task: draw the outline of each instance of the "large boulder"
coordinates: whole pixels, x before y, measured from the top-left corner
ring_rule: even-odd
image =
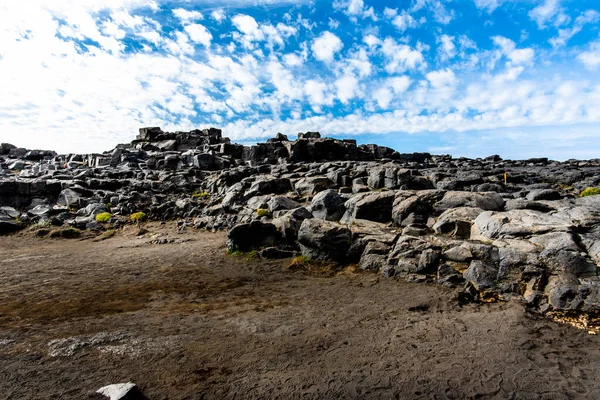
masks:
[[[465,239],[469,238],[473,222],[483,211],[483,209],[471,207],[461,207],[447,210],[441,215],[433,226],[434,231],[439,234],[448,234],[453,237]]]
[[[307,178],[303,178],[299,180],[295,183],[294,187],[297,193],[302,196],[310,196],[320,192],[329,188],[333,183],[326,177],[309,177]]]
[[[63,206],[72,207],[70,206],[79,207],[82,199],[80,194],[71,189],[65,189],[60,192],[57,202],[58,205]]]
[[[490,262],[478,260],[472,260],[469,267],[464,273],[463,276],[466,281],[471,283],[477,290],[483,290],[492,288],[494,286],[498,276],[498,267]]]
[[[300,207],[295,209],[287,211],[281,215],[276,215],[274,219],[271,221],[281,233],[284,239],[288,242],[292,243],[296,241],[298,237],[298,232],[304,220],[313,218],[313,216],[305,207]]]
[[[387,263],[387,258],[390,251],[391,247],[384,243],[377,241],[372,241],[367,243],[359,261],[359,269],[364,270],[378,271],[384,267]]]
[[[443,198],[445,192],[440,190],[405,191],[397,191],[392,208],[392,220],[398,225],[406,225],[407,223],[422,222],[426,222],[428,217],[434,212],[433,205]]]
[[[585,248],[590,257],[600,266],[600,226],[598,226],[593,229],[580,235],[581,239],[581,243]]]
[[[559,209],[556,213],[552,214],[556,217],[564,220],[579,228],[592,228],[600,224],[600,195],[596,196],[589,196],[577,199],[570,203],[565,204],[563,208]]]
[[[311,203],[311,208],[313,216],[318,219],[333,221],[338,221],[343,216],[345,209],[344,204],[345,200],[335,190],[329,189],[318,193],[313,199]]]
[[[534,189],[527,194],[526,198],[531,201],[548,200],[557,200],[562,198],[561,194],[557,191],[552,189]]]
[[[352,237],[351,230],[342,225],[333,222],[316,219],[306,219],[303,222],[298,233],[298,240],[303,255],[311,259],[339,262],[344,262],[347,258],[348,251],[351,245]]]
[[[17,148],[17,147],[11,144],[7,143],[0,143],[0,155],[8,155],[12,149],[13,150]]]
[[[499,211],[503,210],[504,204],[503,198],[497,193],[484,193],[464,192],[450,191],[445,193],[443,198],[433,206],[437,212],[443,212],[449,209],[460,207],[473,207],[488,211]]]
[[[490,211],[482,212],[475,220],[471,230],[471,239],[485,241],[491,239],[528,237],[532,235],[538,235],[551,232],[564,232],[569,230],[571,225],[562,218],[532,210],[514,210],[505,212],[496,212]]]
[[[392,218],[392,208],[395,197],[395,192],[391,191],[386,192],[360,194],[351,198],[345,203],[346,211],[341,221],[344,223],[350,223],[356,219],[363,219],[378,222],[389,222]]]
[[[296,201],[287,197],[281,196],[273,196],[267,203],[269,210],[272,212],[283,210],[291,210],[300,207],[300,204]]]
[[[260,221],[253,221],[249,223],[236,225],[228,233],[227,247],[229,251],[240,251],[244,252],[277,245],[282,241],[282,236],[274,224],[268,223],[264,223]]]
[[[260,195],[273,194],[282,194],[292,190],[292,186],[290,180],[286,178],[266,178],[259,180],[255,181],[245,195],[249,197]]]

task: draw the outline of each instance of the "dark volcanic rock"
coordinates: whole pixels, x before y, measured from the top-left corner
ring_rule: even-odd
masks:
[[[313,216],[318,219],[333,221],[339,221],[343,215],[345,210],[344,204],[345,200],[334,190],[324,190],[315,195],[311,203],[311,208]]]
[[[135,140],[103,153],[58,155],[51,151],[26,149],[0,143],[0,233],[11,233],[29,224],[75,227],[83,229],[113,229],[131,222],[130,214],[142,212],[150,220],[177,220],[178,227],[229,231],[228,248],[232,251],[259,250],[262,257],[288,257],[301,251],[305,257],[342,263],[357,263],[361,269],[375,271],[384,276],[402,276],[415,282],[433,281],[450,286],[466,284],[464,298],[522,299],[527,305],[541,310],[600,311],[600,227],[600,196],[578,197],[585,188],[600,186],[600,159],[559,162],[546,159],[504,160],[497,155],[476,160],[424,153],[403,154],[387,147],[322,137],[318,132],[300,133],[297,140],[280,133],[266,142],[250,146],[235,145],[216,128],[168,133],[157,127],[141,128]],[[95,221],[99,213],[110,213],[106,222]]]
[[[229,231],[228,236],[227,247],[229,251],[240,251],[245,252],[258,249],[262,247],[274,246],[281,242],[282,238],[281,234],[273,224],[260,222],[261,221],[254,221],[247,224],[241,224],[236,226]]]
[[[311,259],[327,261],[342,262],[346,261],[348,254],[347,254],[352,242],[352,235],[350,230],[344,226],[333,222],[314,219],[306,219],[302,224],[298,233],[298,240],[303,255]]]

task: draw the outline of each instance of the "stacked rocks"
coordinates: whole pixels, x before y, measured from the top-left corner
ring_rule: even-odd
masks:
[[[463,285],[471,298],[519,299],[541,310],[591,311],[600,309],[600,285],[597,266],[600,262],[600,196],[578,197],[585,188],[600,186],[600,160],[555,162],[544,158],[514,161],[492,156],[479,160],[424,153],[402,154],[384,146],[357,145],[355,141],[324,138],[317,132],[302,133],[291,142],[283,133],[253,147],[234,144],[216,128],[170,133],[157,128],[141,128],[136,140],[105,153],[60,155],[46,151],[31,151],[4,144],[0,145],[0,233],[13,232],[28,224],[40,222],[99,230],[106,226],[95,221],[98,214],[108,213],[116,220],[142,210],[151,219],[166,220],[179,219],[181,225],[213,230],[230,229],[228,247],[234,251],[259,250],[264,257],[281,257],[296,253],[311,259],[347,264],[351,263],[386,276],[403,276],[416,281],[433,281],[446,285]]]

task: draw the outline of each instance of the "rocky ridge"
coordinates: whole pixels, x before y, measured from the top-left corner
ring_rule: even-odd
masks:
[[[299,253],[306,259],[349,264],[387,276],[403,276],[412,281],[434,281],[444,285],[464,287],[465,298],[485,301],[516,298],[544,312],[552,310],[594,312],[600,311],[600,196],[578,197],[584,189],[600,185],[600,160],[555,162],[544,158],[513,161],[494,156],[476,160],[424,153],[402,154],[384,146],[357,145],[355,141],[324,138],[317,132],[300,133],[295,141],[281,134],[254,146],[235,145],[216,128],[170,133],[157,128],[141,128],[136,140],[105,153],[59,155],[50,151],[28,150],[0,144],[0,233],[10,233],[27,226],[69,226],[81,229],[103,230],[127,223],[131,214],[142,212],[153,220],[178,220],[178,225],[212,230],[229,229],[230,251],[258,251],[262,257],[288,257]]]

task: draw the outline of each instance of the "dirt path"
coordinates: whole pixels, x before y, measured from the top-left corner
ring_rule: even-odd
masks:
[[[454,292],[436,285],[410,284],[373,275],[347,272],[332,276],[285,270],[289,260],[268,262],[225,255],[225,235],[195,232],[177,233],[173,227],[152,225],[149,230],[177,243],[153,244],[153,237],[139,239],[127,232],[103,241],[32,238],[28,236],[0,237],[0,399],[69,399],[98,398],[93,391],[106,384],[134,381],[149,399],[254,398],[386,398],[492,398],[547,399],[598,398],[600,394],[600,337],[528,315],[522,306],[516,303],[458,307]]]

